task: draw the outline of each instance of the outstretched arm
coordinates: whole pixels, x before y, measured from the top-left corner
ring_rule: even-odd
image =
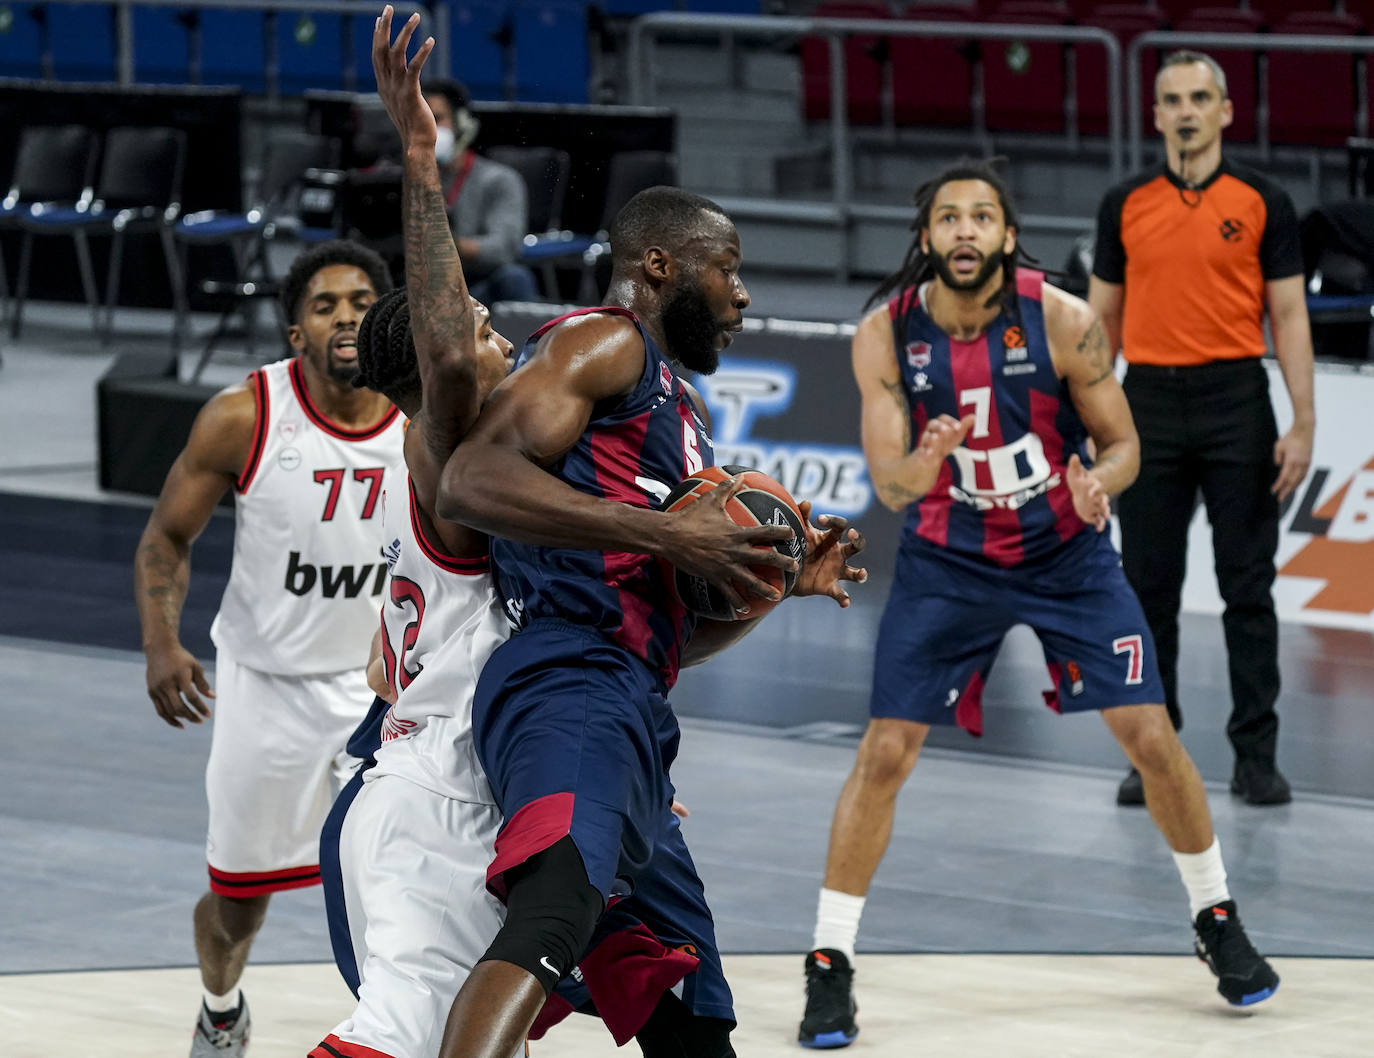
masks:
[[[391,42],[393,9],[388,5],[374,27],[372,59],[380,96],[402,140],[404,158],[403,215],[407,285],[411,327],[423,386],[422,406],[407,444],[406,459],[421,505],[431,511],[443,465],[475,419],[481,405],[477,383],[474,314],[458,252],[451,233],[434,152],[438,127],[421,91],[420,74],[434,46],[433,37],[423,41],[407,64],[406,52],[420,18],[413,14]]]
[[[238,385],[213,397],[197,416],[187,443],[169,472],[156,505],[140,539],[134,565],[136,602],[141,626],[148,693],[162,719],[176,728],[184,722],[200,723],[211,711],[201,696],[214,697],[201,665],[182,645],[179,638],[180,618],[189,583],[191,546],[247,460],[254,428],[255,398],[247,387]]]
[[[748,568],[759,563],[790,569],[794,561],[784,555],[756,550],[753,545],[790,537],[785,526],[736,527],[723,508],[738,486],[715,489],[709,497],[671,514],[592,496],[574,489],[546,470],[574,447],[589,423],[596,403],[630,393],[644,368],[645,348],[638,331],[622,317],[593,315],[566,321],[550,332],[532,358],[493,392],[477,421],[445,467],[438,499],[437,514],[488,533],[539,545],[661,555],[686,572],[708,578],[737,609],[745,604],[733,581],[759,597],[776,598],[776,592]]]

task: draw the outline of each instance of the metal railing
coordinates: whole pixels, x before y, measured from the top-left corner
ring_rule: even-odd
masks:
[[[631,24],[628,51],[630,101],[640,104],[652,103],[654,92],[653,46],[657,37],[666,34],[721,37],[729,47],[736,38],[821,37],[827,40],[830,63],[830,127],[833,201],[842,212],[850,209],[852,179],[846,97],[845,37],[860,36],[1016,41],[1101,46],[1107,55],[1109,166],[1114,181],[1123,174],[1122,51],[1115,36],[1100,28],[1023,24],[991,24],[864,19],[835,19],[808,17],[732,16],[662,13],[643,16]]]
[[[117,84],[128,85],[137,83],[133,9],[137,7],[166,7],[184,11],[216,10],[239,11],[261,11],[270,20],[280,11],[375,16],[381,12],[382,0],[290,0],[289,5],[275,0],[123,0],[63,0],[63,4],[114,8],[116,31],[115,71]],[[411,0],[389,0],[402,20],[417,12],[421,19],[417,32],[417,40],[433,34],[440,43],[448,37],[446,4],[439,4],[434,14],[426,7]],[[276,53],[276,35],[269,26],[265,34],[266,52],[264,74],[268,96],[280,95],[281,65]],[[435,75],[448,76],[449,46],[441,44],[435,52]],[[51,54],[44,56],[43,69],[52,70]]]
[[[1203,50],[1237,50],[1252,51],[1266,58],[1269,52],[1284,51],[1349,55],[1362,61],[1374,51],[1374,37],[1269,34],[1193,33],[1170,31],[1149,31],[1135,38],[1127,48],[1126,75],[1130,160],[1132,172],[1143,167],[1143,111],[1142,54],[1146,48],[1167,49],[1187,47]],[[1269,93],[1265,65],[1260,63],[1256,95],[1256,112],[1257,135],[1261,153],[1268,150]],[[1363,136],[1368,132],[1369,109],[1365,77],[1356,78],[1358,89],[1354,135]]]

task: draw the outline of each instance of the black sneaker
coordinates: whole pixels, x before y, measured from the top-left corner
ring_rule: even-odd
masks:
[[[859,1031],[854,1019],[858,1009],[852,995],[853,971],[846,956],[842,952],[832,949],[819,949],[808,954],[805,961],[806,993],[807,999],[804,1017],[799,1027],[798,1040],[803,1048],[826,1049],[845,1047],[854,1041]]]
[[[1237,1006],[1252,1005],[1270,997],[1277,989],[1280,979],[1268,963],[1251,944],[1239,920],[1234,901],[1227,900],[1201,911],[1194,922],[1195,950],[1198,957],[1205,962],[1219,980],[1218,991],[1230,1004]]]
[[[1138,770],[1132,767],[1119,786],[1116,800],[1118,805],[1125,806],[1143,806],[1145,802],[1145,797],[1142,778]]]
[[[1266,767],[1251,761],[1243,761],[1236,764],[1230,787],[1232,794],[1243,798],[1247,804],[1259,806],[1290,804],[1292,798],[1290,785],[1284,776],[1274,767]]]

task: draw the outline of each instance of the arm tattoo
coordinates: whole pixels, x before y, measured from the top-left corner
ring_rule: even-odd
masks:
[[[169,630],[174,632],[178,629],[181,611],[187,590],[187,573],[184,563],[178,555],[169,552],[158,542],[152,541],[141,546],[139,550],[139,561],[145,586],[144,594],[153,607],[152,614]]]
[[[1086,357],[1091,367],[1097,370],[1092,379],[1082,384],[1089,386],[1097,384],[1113,373],[1113,358],[1105,332],[1100,321],[1095,319],[1083,335],[1076,348],[1076,352]]]
[[[878,490],[885,500],[894,506],[906,506],[918,499],[923,495],[908,488],[895,483],[884,483],[877,486]]]
[[[901,413],[902,431],[902,451],[909,451],[911,447],[911,411],[902,382],[899,378],[896,382],[881,381],[882,385],[892,396]]]

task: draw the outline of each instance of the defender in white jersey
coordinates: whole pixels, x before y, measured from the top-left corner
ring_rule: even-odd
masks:
[[[389,472],[400,460],[405,427],[397,409],[381,395],[355,388],[357,324],[391,279],[380,257],[356,243],[334,242],[311,248],[293,263],[282,292],[294,358],[267,366],[208,401],[170,473],[141,540],[134,567],[149,691],[161,718],[176,728],[211,715],[204,698],[214,697],[200,664],[179,642],[179,623],[187,585],[191,545],[230,486],[236,491],[237,524],[230,579],[212,629],[219,693],[206,780],[209,811],[207,850],[211,888],[195,908],[195,940],[206,997],[193,1039],[192,1055],[240,1055],[247,1040],[248,1012],[237,984],[272,891],[318,884],[318,835],[335,791],[356,764],[344,746],[370,700],[362,662],[387,577],[382,553],[381,500]]]

